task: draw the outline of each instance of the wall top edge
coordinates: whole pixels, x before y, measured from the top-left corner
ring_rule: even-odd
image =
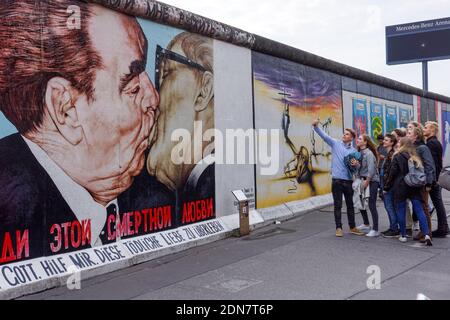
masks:
[[[340,63],[324,58],[302,50],[265,38],[222,23],[158,1],[150,0],[85,0],[83,1],[99,4],[117,11],[181,29],[223,41],[255,51],[288,60],[335,73],[340,75],[358,80],[372,83],[387,88],[404,92],[410,94],[421,96],[446,103],[450,103],[450,97],[435,93],[429,92],[426,93],[421,89],[378,75]]]

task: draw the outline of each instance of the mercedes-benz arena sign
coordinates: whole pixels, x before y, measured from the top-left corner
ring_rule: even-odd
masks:
[[[387,64],[390,65],[446,59],[450,59],[450,18],[442,18],[442,19],[419,22],[386,27],[386,36]]]

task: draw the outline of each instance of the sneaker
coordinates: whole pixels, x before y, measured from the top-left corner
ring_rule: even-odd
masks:
[[[415,241],[419,241],[423,242],[425,238],[425,235],[421,232],[420,232],[412,239]]]
[[[399,241],[403,243],[406,243],[408,241],[407,237],[400,236]]]
[[[354,235],[362,236],[366,234],[367,233],[363,232],[357,228],[356,227],[351,229],[350,228],[350,233]]]
[[[339,237],[340,238],[344,236],[343,231],[342,229],[338,228],[336,231],[336,237]]]
[[[447,238],[448,233],[443,231],[437,230],[432,232],[432,237],[435,238],[444,239],[442,238]]]
[[[406,232],[406,237],[408,238],[412,238],[413,236],[413,230],[411,229],[407,229]]]
[[[383,237],[388,238],[398,238],[400,236],[400,232],[398,231],[388,230],[387,232],[383,234]]]
[[[433,244],[430,236],[426,235],[428,236],[425,236],[425,242],[428,247],[434,246],[433,245]]]
[[[372,230],[365,236],[372,238],[379,237],[380,235],[380,233],[378,231]]]
[[[371,226],[369,225],[363,225],[365,224],[362,225],[356,228],[358,229],[362,232],[366,233],[366,234],[370,232],[371,230]]]

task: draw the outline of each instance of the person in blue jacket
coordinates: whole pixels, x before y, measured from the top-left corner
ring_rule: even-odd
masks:
[[[352,177],[349,172],[345,163],[345,158],[351,154],[358,151],[352,146],[352,142],[356,139],[356,134],[354,130],[350,129],[345,129],[344,133],[341,140],[333,139],[322,130],[319,127],[320,119],[313,122],[314,131],[332,148],[332,191],[334,202],[334,211],[336,227],[336,237],[343,237],[342,220],[342,213],[343,197],[344,195],[347,207],[348,222],[351,234],[360,235],[365,235],[356,226],[355,219],[355,215],[353,203],[353,198]],[[360,164],[354,159],[352,165],[357,166]]]

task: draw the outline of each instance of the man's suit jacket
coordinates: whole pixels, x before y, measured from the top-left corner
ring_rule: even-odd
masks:
[[[24,140],[19,134],[14,134],[0,140],[0,242],[6,232],[9,232],[15,248],[15,235],[18,230],[22,232],[28,230],[29,234],[30,254],[29,258],[35,258],[90,248],[90,244],[76,248],[70,247],[66,249],[64,245],[56,254],[50,250],[50,244],[54,243],[54,235],[50,235],[51,225],[77,221],[76,216],[44,168],[40,165]],[[118,198],[120,214],[161,206],[172,205],[175,217],[175,195],[153,177],[149,176],[144,169],[141,174],[136,178],[132,186]],[[176,226],[175,219],[172,227]]]
[[[182,190],[177,190],[177,220],[179,225],[183,225],[182,220],[183,214],[184,204],[187,203],[200,200],[207,200],[212,199],[213,203],[214,213],[216,208],[215,199],[215,164],[210,164],[212,165],[207,166],[195,182],[191,184],[187,183]]]
[[[22,231],[29,230],[30,258],[35,258],[54,254],[50,251],[50,243],[54,241],[50,235],[50,229],[53,224],[59,224],[76,221],[77,218],[47,173],[34,156],[26,143],[18,133],[0,140],[0,239],[4,233],[10,232],[15,243],[15,235],[18,230]],[[73,248],[63,249],[59,253],[72,252]]]

